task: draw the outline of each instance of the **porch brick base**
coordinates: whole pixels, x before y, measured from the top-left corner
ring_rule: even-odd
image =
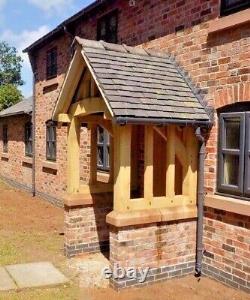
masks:
[[[118,228],[113,226],[110,229],[110,260],[112,269],[116,265],[125,268],[150,268],[145,282],[141,283],[139,281],[140,278],[134,279],[125,278],[119,279],[110,278],[110,284],[114,289],[119,290],[125,288],[149,284],[175,277],[183,276],[194,272],[196,228],[196,219],[169,222],[155,223],[144,225],[139,225],[123,227]]]
[[[159,282],[178,277],[182,277],[189,274],[194,274],[195,266],[195,262],[189,262],[171,266],[165,266],[158,268],[151,268],[146,278],[146,280],[142,283],[138,280],[140,280],[139,276],[136,280],[127,278],[117,280],[112,278],[110,281],[110,286],[114,289],[118,291],[122,289],[133,287],[140,287],[145,285],[149,285],[155,283],[159,283]]]
[[[66,256],[70,258],[84,253],[105,252],[109,251],[109,228],[106,222],[106,216],[112,209],[112,203],[106,202],[100,202],[93,205],[87,206],[83,206],[69,207],[65,206],[65,234],[64,251]]]
[[[66,257],[71,258],[78,255],[85,253],[89,253],[108,252],[109,250],[109,241],[99,241],[101,242],[94,243],[90,243],[88,244],[84,243],[76,245],[67,245],[65,242],[64,248],[64,252]]]

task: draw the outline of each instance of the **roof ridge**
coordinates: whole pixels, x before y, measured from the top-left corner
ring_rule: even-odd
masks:
[[[135,46],[129,46],[125,44],[121,44],[109,43],[102,40],[99,41],[87,39],[82,38],[78,36],[75,36],[75,40],[84,47],[85,47],[108,50],[113,51],[124,53],[133,54],[135,55],[148,56],[160,58],[165,58],[170,59],[170,55],[169,54],[162,51],[157,51],[153,49],[149,49],[141,47]]]

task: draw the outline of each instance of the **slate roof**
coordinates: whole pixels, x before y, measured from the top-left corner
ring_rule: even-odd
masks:
[[[32,112],[33,104],[33,97],[28,97],[30,98],[25,99],[10,107],[0,112],[0,117],[4,117],[16,115],[25,114],[29,114]]]
[[[181,71],[177,66],[174,60],[164,53],[157,53],[140,48],[129,47],[125,45],[110,44],[102,41],[94,41],[86,40],[76,37],[76,41],[82,46],[82,53],[91,71],[95,76],[100,88],[116,118],[122,117],[131,118],[144,118],[188,120],[209,122],[209,118],[207,113],[201,102],[200,95],[194,91]]]

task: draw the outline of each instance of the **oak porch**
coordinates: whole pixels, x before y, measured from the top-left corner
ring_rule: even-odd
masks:
[[[190,126],[179,126],[175,125],[157,126],[152,124],[142,125],[144,133],[143,150],[143,193],[139,198],[132,197],[132,191],[138,179],[134,173],[138,162],[132,157],[137,148],[139,141],[133,141],[133,131],[139,126],[130,124],[119,125],[114,122],[111,113],[98,89],[96,82],[88,70],[86,70],[75,93],[75,100],[57,116],[58,123],[68,123],[68,141],[67,194],[65,198],[65,205],[69,206],[86,205],[93,205],[93,196],[108,193],[113,193],[113,212],[107,216],[107,221],[115,226],[129,225],[140,222],[138,215],[148,222],[189,218],[196,217],[197,166],[198,150],[198,143],[194,133],[194,129]],[[101,126],[107,130],[111,136],[110,155],[110,171],[108,184],[97,180],[97,126]],[[81,185],[80,180],[80,131],[82,123],[88,124],[91,135],[90,145],[91,151],[89,184]],[[160,196],[154,191],[161,190]],[[157,152],[157,160],[153,151]],[[157,173],[158,168],[162,171]]]
[[[182,208],[184,215],[186,207],[192,207],[194,214],[196,205],[197,171],[198,144],[194,134],[192,127],[181,127],[174,125],[169,125],[165,127],[157,127],[153,125],[144,125],[144,178],[143,197],[132,199],[131,192],[134,180],[132,174],[136,162],[132,159],[132,155],[135,145],[132,141],[132,132],[136,125],[127,125],[121,126],[116,124],[112,124],[112,121],[103,117],[107,112],[104,105],[101,104],[102,99],[94,97],[82,100],[71,105],[70,110],[71,114],[69,127],[68,140],[68,189],[67,204],[91,204],[92,194],[99,194],[109,192],[113,192],[113,208],[114,212],[121,213],[140,211],[151,209],[172,208]],[[97,125],[101,126],[108,130],[111,136],[111,145],[110,158],[111,166],[109,179],[109,183],[101,183],[97,181],[97,134],[96,129]],[[80,169],[79,165],[80,149],[80,123],[87,123],[91,131],[91,149],[90,180],[88,185],[80,185]],[[154,168],[158,168],[154,158],[154,148],[161,146],[154,143],[154,136],[157,135],[166,144],[163,148],[164,152],[160,152],[159,162],[165,162],[166,165],[165,170],[166,174],[162,178],[167,182],[158,181],[154,182]],[[158,188],[156,185],[165,185],[165,194],[158,196],[154,196],[154,190]],[[180,173],[176,165],[177,160],[181,169]],[[178,185],[180,187],[181,193],[176,190]],[[59,115],[59,120],[63,117]]]

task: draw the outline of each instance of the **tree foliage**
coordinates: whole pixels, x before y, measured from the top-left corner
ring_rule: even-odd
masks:
[[[0,85],[11,84],[18,86],[23,84],[23,82],[21,78],[22,58],[17,54],[17,52],[16,48],[12,47],[11,47],[5,42],[0,42]]]
[[[14,104],[18,102],[22,99],[22,95],[18,88],[13,84],[7,84],[3,85],[0,85],[0,111],[9,107]]]
[[[18,102],[22,99],[22,95],[18,87],[19,86],[24,84],[21,78],[22,59],[17,53],[16,48],[10,46],[5,42],[0,42],[0,110],[5,109],[14,104]]]

